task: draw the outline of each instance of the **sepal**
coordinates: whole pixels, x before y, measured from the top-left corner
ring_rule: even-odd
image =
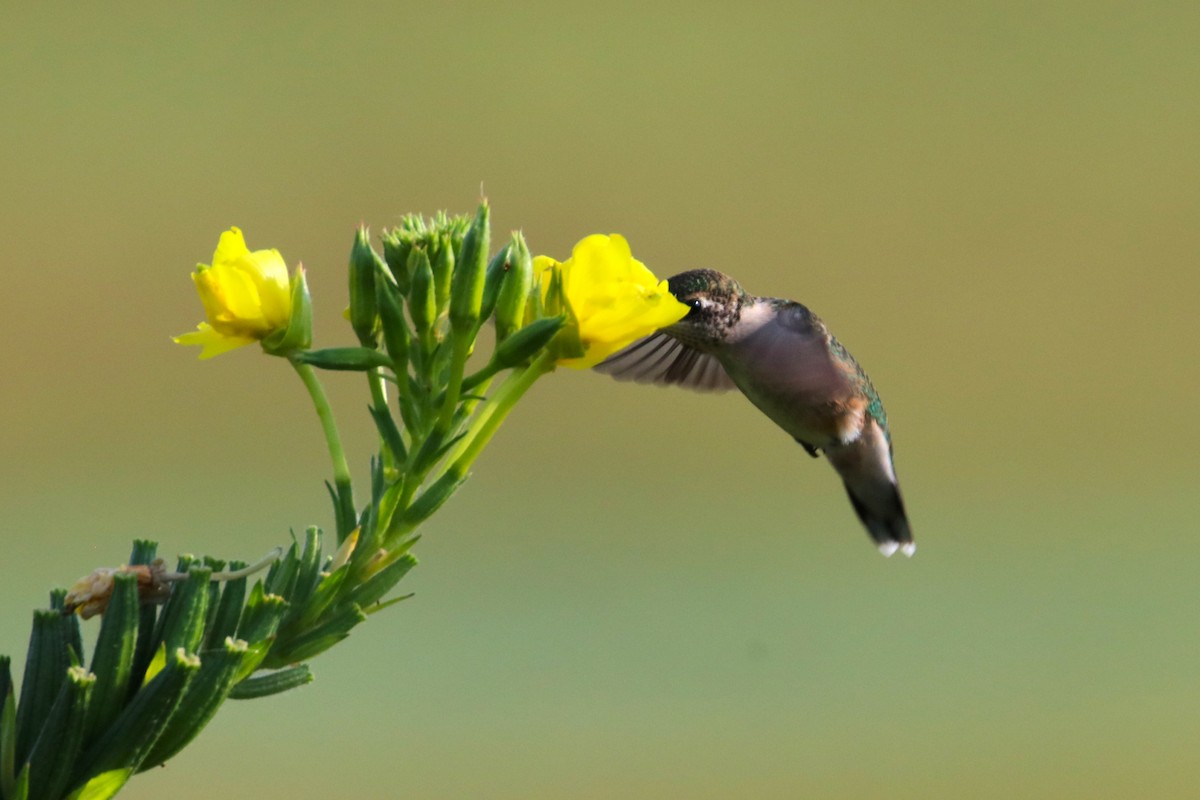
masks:
[[[308,349],[312,342],[312,313],[311,298],[302,266],[298,266],[293,273],[290,283],[291,314],[286,328],[272,333],[262,340],[262,349],[271,355],[286,356],[295,351]]]

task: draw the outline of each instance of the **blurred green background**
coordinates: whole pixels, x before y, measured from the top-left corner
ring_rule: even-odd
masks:
[[[161,550],[253,559],[309,523],[330,527],[324,447],[300,384],[284,365],[249,348],[204,364],[168,340],[201,319],[188,273],[230,224],[310,270],[320,345],[347,344],[345,265],[355,223],[390,226],[406,211],[471,211],[482,189],[492,202],[495,237],[522,226],[535,251],[564,257],[585,233],[619,231],[660,276],[703,265],[734,273],[751,291],[800,299],[819,312],[872,373],[892,416],[898,467],[920,548],[915,560],[881,560],[862,533],[837,480],[737,396],[695,396],[562,371],[534,387],[453,503],[428,526],[408,588],[419,593],[314,662],[316,684],[275,699],[228,705],[194,746],[133,783],[123,797],[706,798],[1191,797],[1200,781],[1197,494],[1200,206],[1200,7],[1193,3],[873,3],[658,6],[654,4],[220,4],[6,5],[0,36],[3,441],[0,648],[22,663],[31,607],[95,566],[122,563],[134,536],[160,539]],[[328,379],[360,479],[373,445],[362,381],[337,374]]]

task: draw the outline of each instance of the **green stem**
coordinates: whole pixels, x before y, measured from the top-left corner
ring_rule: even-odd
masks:
[[[388,400],[386,387],[382,373],[381,368],[374,368],[367,373],[369,386],[374,407],[380,410],[388,410]],[[381,444],[380,451],[383,456],[385,468],[392,468],[396,466],[390,456],[390,449]]]
[[[414,478],[413,482],[405,486],[403,498],[397,507],[398,520],[390,525],[382,546],[386,549],[392,549],[405,540],[411,532],[452,494],[513,407],[537,379],[554,368],[555,356],[545,351],[527,368],[510,373],[493,397],[487,400],[481,413],[471,424],[459,446],[442,462],[449,465],[426,487],[426,494],[433,491],[433,495],[423,494],[413,502],[413,498],[424,477]],[[414,517],[410,512],[424,502],[433,504]]]
[[[368,373],[368,379],[373,402],[377,408],[386,409],[388,406],[388,401],[386,389],[381,371],[381,368],[373,368]]]
[[[342,541],[356,526],[356,513],[354,504],[350,472],[331,407],[323,388],[312,366],[288,358],[308,391],[322,427],[332,462],[337,503],[337,522],[338,542]]]
[[[510,411],[536,380],[554,368],[554,355],[548,351],[542,353],[530,366],[514,374],[502,384],[495,397],[491,399],[481,415],[472,425],[464,438],[464,446],[450,457],[450,464],[444,473],[451,473],[461,478],[488,443]]]
[[[465,377],[461,387],[462,391],[471,393],[482,394],[486,393],[486,386],[490,381],[501,369],[493,360],[476,372],[469,376]]]
[[[437,427],[440,432],[444,434],[449,431],[457,408],[462,388],[464,372],[471,345],[471,341],[460,335],[456,331],[453,342],[453,351],[450,369],[449,380]]]

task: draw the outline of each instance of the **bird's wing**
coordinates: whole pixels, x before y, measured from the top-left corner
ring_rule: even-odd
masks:
[[[736,388],[723,366],[714,356],[703,353],[660,331],[617,352],[596,366],[597,371],[610,375],[618,380],[679,386],[698,391],[726,391]]]

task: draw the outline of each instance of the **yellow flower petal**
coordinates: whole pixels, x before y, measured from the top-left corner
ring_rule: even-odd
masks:
[[[182,334],[173,338],[174,342],[184,345],[198,345],[203,347],[199,359],[207,359],[254,342],[255,338],[247,337],[229,336],[218,332],[207,323],[199,323],[197,331]]]
[[[665,281],[659,281],[643,263],[633,258],[627,241],[618,234],[607,236],[596,234],[584,238],[574,247],[571,258],[561,263],[542,255],[534,260],[535,273],[541,280],[543,301],[547,297],[555,270],[562,275],[563,294],[575,318],[576,332],[585,352],[582,357],[559,359],[559,365],[577,368],[588,368],[636,340],[678,321],[689,309],[670,294]]]
[[[213,264],[234,261],[250,253],[245,242],[243,233],[240,228],[233,226],[229,230],[222,233],[213,256]]]
[[[205,310],[206,322],[200,325],[197,332],[185,334],[175,339],[178,343],[205,347],[200,358],[208,358],[269,336],[288,327],[292,311],[291,287],[285,262],[277,250],[249,251],[241,230],[235,227],[221,234],[211,265],[198,265],[192,277]]]

